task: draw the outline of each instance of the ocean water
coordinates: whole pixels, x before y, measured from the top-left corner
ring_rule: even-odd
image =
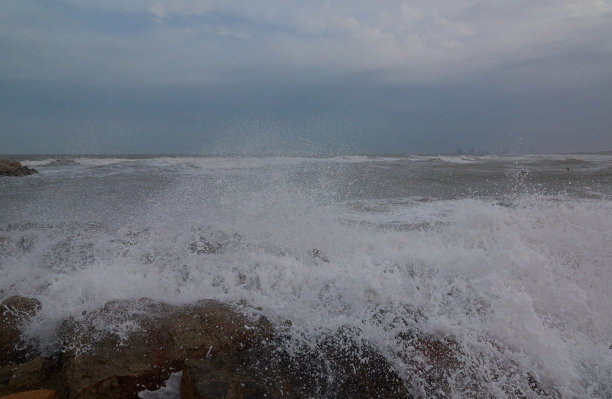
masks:
[[[476,381],[493,397],[512,397],[511,386],[522,384],[508,368],[533,376],[551,396],[570,398],[612,398],[612,155],[568,154],[560,155],[471,156],[197,157],[24,156],[21,160],[41,173],[23,178],[0,177],[0,300],[18,294],[39,298],[43,309],[23,331],[45,350],[56,350],[57,329],[64,318],[99,308],[109,300],[147,297],[176,305],[212,298],[244,305],[278,323],[292,320],[291,333],[304,340],[344,326],[372,344],[392,363],[418,397],[425,397],[427,383],[406,359],[399,336],[409,330],[457,342],[469,372],[447,378],[453,397],[466,397],[465,388]],[[128,327],[110,322],[104,328],[118,332]]]

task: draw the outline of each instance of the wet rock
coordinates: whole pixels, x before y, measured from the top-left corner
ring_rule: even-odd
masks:
[[[462,361],[463,353],[456,342],[450,339],[432,337],[414,330],[410,330],[399,334],[397,338],[404,350],[399,355],[403,362],[407,365],[414,377],[411,381],[413,388],[431,398],[438,398],[451,397],[452,390],[449,381],[465,370],[465,365]],[[479,397],[476,392],[471,392],[475,397]]]
[[[7,299],[0,304],[0,366],[21,363],[36,356],[32,347],[22,341],[20,327],[40,309],[40,303],[37,299],[18,296],[14,296]]]
[[[364,342],[357,343],[348,331],[342,329],[334,334],[321,338],[314,347],[304,346],[293,347],[284,340],[257,346],[246,351],[224,354],[206,359],[186,361],[183,371],[183,378],[181,387],[182,397],[186,399],[217,398],[239,399],[248,398],[309,398],[313,397],[336,398],[412,398],[401,379],[385,358]]]
[[[550,394],[543,389],[535,377],[504,356],[504,347],[493,341],[486,341],[492,350],[481,356],[465,350],[460,343],[451,337],[434,337],[414,329],[398,334],[395,347],[403,349],[398,355],[407,367],[412,391],[426,398],[450,398],[455,396],[488,399],[499,396],[501,391],[508,398],[559,398],[558,393]],[[482,369],[487,370],[484,375]]]
[[[52,390],[36,390],[34,391],[28,391],[16,393],[5,396],[0,397],[0,399],[56,399],[55,392]]]
[[[67,350],[64,354],[64,380],[70,398],[137,398],[137,393],[146,389],[153,390],[159,388],[172,372],[182,369],[185,360],[244,350],[272,336],[272,326],[263,318],[257,322],[253,322],[227,305],[214,301],[201,301],[193,305],[178,307],[142,300],[137,302],[125,301],[111,302],[99,311],[88,315],[83,323],[72,321],[65,324],[63,331],[64,340]],[[125,326],[126,330],[119,334],[102,330],[95,326],[108,324]]]
[[[183,370],[183,377],[181,383],[181,396],[185,399],[221,398],[228,399],[251,398],[261,398],[265,397],[274,398],[281,396],[276,394],[277,390],[282,392],[280,385],[269,385],[258,378],[257,373],[250,369],[252,352],[241,355],[223,355],[207,360],[188,360],[185,364]],[[284,392],[289,394],[288,390]]]
[[[342,328],[335,333],[326,336],[319,340],[315,352],[307,351],[308,356],[300,356],[300,359],[292,358],[287,359],[288,363],[295,370],[291,373],[298,378],[294,382],[306,380],[309,376],[318,376],[318,383],[313,380],[308,383],[313,386],[319,385],[317,391],[311,393],[318,397],[320,392],[326,397],[377,398],[404,398],[411,397],[397,373],[385,358],[366,341],[357,341],[355,331],[348,328]],[[322,380],[327,382],[321,384]]]
[[[18,366],[14,369],[8,383],[8,388],[11,390],[19,390],[43,387],[45,383],[54,370],[56,365],[51,359],[36,358],[36,359]]]
[[[17,367],[17,365],[9,365],[1,367],[0,368],[0,386],[7,384],[12,376],[14,371]]]
[[[0,176],[24,176],[33,174],[38,172],[34,169],[30,168],[21,165],[21,163],[16,161],[12,161],[0,160]]]
[[[65,397],[61,375],[61,369],[57,358],[51,357],[48,358],[37,358],[25,363],[6,366],[0,368],[0,396],[14,393],[28,389],[50,389],[55,391],[59,398]]]

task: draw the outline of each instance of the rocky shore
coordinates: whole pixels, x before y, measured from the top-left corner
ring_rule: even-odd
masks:
[[[290,322],[275,327],[264,316],[254,319],[225,303],[208,300],[185,306],[173,306],[144,299],[137,301],[112,301],[97,311],[63,321],[58,334],[61,344],[57,353],[42,355],[35,346],[28,345],[21,337],[20,326],[42,309],[37,299],[15,296],[7,299],[0,305],[0,398],[13,398],[12,394],[20,393],[25,398],[91,399],[96,398],[138,398],[140,392],[158,390],[173,373],[182,372],[180,388],[182,398],[412,398],[412,387],[403,380],[389,362],[368,342],[356,339],[357,334],[347,326],[323,335],[309,344],[294,342],[287,332]],[[415,331],[403,337],[406,347],[407,363],[421,369],[436,391],[429,397],[449,397],[453,394],[445,381],[450,374],[458,374],[463,365],[459,347],[451,342],[424,336]],[[548,397],[534,380],[527,383],[528,392],[517,387],[513,398]],[[475,384],[471,397],[489,397],[483,387]],[[122,326],[121,333],[100,328],[107,325]]]
[[[0,160],[0,176],[24,176],[33,174],[38,172],[34,169],[23,166],[20,162],[14,161]]]

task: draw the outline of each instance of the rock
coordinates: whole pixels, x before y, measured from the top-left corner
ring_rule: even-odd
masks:
[[[533,375],[523,370],[502,353],[506,350],[496,342],[487,341],[493,350],[482,356],[467,353],[459,342],[450,337],[437,337],[429,335],[415,329],[398,334],[395,347],[403,350],[398,354],[406,366],[413,392],[428,398],[438,398],[463,397],[487,399],[498,396],[503,390],[503,396],[509,398],[560,398],[558,392],[547,393]],[[481,372],[483,368],[489,371],[485,376]]]
[[[334,334],[322,338],[314,348],[303,346],[289,350],[290,346],[285,339],[275,342],[257,346],[247,351],[228,353],[206,359],[185,361],[181,390],[183,399],[223,398],[232,399],[261,398],[309,398],[314,397],[339,398],[412,398],[401,379],[385,358],[365,342],[357,343],[351,336],[348,329],[342,329]]]
[[[36,390],[34,391],[29,391],[16,393],[5,396],[0,397],[0,399],[55,399],[55,392],[52,390]]]
[[[0,160],[0,176],[24,176],[33,174],[38,172],[34,169],[26,167],[21,165],[21,163],[16,161],[12,161]]]
[[[254,322],[233,310],[230,306],[214,301],[202,301],[190,306],[178,307],[142,300],[137,302],[123,301],[111,302],[99,311],[88,315],[83,323],[69,322],[63,327],[64,342],[68,349],[63,356],[64,381],[70,398],[136,398],[138,393],[146,389],[153,390],[159,388],[172,372],[182,369],[185,360],[204,358],[208,356],[248,349],[263,340],[269,339],[273,333],[271,324],[264,319]],[[116,334],[100,331],[95,326],[109,322],[114,325],[129,325],[134,327],[121,338]]]
[[[50,359],[37,358],[29,362],[20,365],[15,368],[8,382],[8,388],[12,390],[18,390],[32,388],[40,388],[51,374],[55,365]]]
[[[65,393],[61,376],[61,368],[56,358],[37,358],[33,360],[19,365],[7,366],[5,371],[0,370],[0,395],[18,392],[27,389],[48,389],[52,390],[61,398],[65,397]]]
[[[21,333],[20,327],[40,309],[40,302],[33,298],[28,298],[20,296],[14,296],[7,299],[0,304],[0,366],[19,363],[26,361],[33,357],[34,353],[33,348],[25,344],[20,338]]]
[[[434,398],[441,397],[450,397],[452,392],[449,379],[465,369],[465,365],[462,361],[463,354],[455,341],[448,339],[432,337],[415,330],[409,330],[398,335],[399,347],[405,349],[398,355],[408,367],[414,377],[411,381],[412,385],[428,397]]]
[[[7,384],[12,376],[14,371],[18,366],[16,365],[9,365],[1,367],[0,368],[0,385]]]
[[[375,398],[410,398],[409,393],[400,378],[383,356],[379,354],[366,342],[357,342],[352,331],[346,328],[319,338],[314,347],[294,343],[289,337],[275,334],[270,323],[264,317],[254,322],[225,304],[214,301],[202,301],[190,306],[178,307],[142,300],[111,302],[98,311],[87,315],[81,323],[74,320],[64,323],[62,335],[67,349],[63,355],[63,379],[68,398],[136,398],[140,391],[158,389],[173,371],[183,370],[182,391],[183,398],[285,398],[334,397]],[[99,327],[104,325],[125,326],[121,334],[113,333]]]
[[[312,380],[308,385],[319,385],[320,389],[312,393],[316,396],[363,398],[406,398],[411,397],[398,374],[384,357],[379,353],[366,341],[356,341],[356,332],[348,328],[342,328],[334,334],[326,336],[319,341],[315,351],[307,351],[308,357],[301,356],[301,360],[294,357],[286,360],[291,367],[299,366],[297,372],[292,373],[298,377],[294,383],[304,380],[313,375],[318,376],[319,381]],[[310,360],[304,362],[305,358]]]
[[[207,360],[188,360],[185,364],[183,370],[183,377],[181,383],[181,397],[185,399],[212,399],[221,398],[228,399],[251,398],[259,398],[268,397],[272,399],[281,396],[276,394],[277,390],[282,392],[282,388],[278,385],[268,384],[256,378],[256,374],[250,370],[252,352],[250,351],[245,355],[223,355]],[[289,394],[289,390],[284,391]]]
[[[184,306],[172,306],[147,300],[110,302],[98,311],[65,321],[60,330],[63,352],[50,358],[35,358],[35,352],[21,341],[19,328],[41,308],[37,299],[14,296],[0,304],[0,343],[2,348],[0,370],[0,396],[24,389],[53,389],[52,394],[62,399],[111,398],[137,398],[140,391],[156,391],[174,371],[182,371],[181,391],[184,398],[313,398],[412,398],[411,393],[418,397],[437,398],[453,397],[490,398],[500,393],[509,398],[561,397],[553,388],[541,386],[535,372],[523,370],[506,355],[502,346],[485,338],[478,346],[483,352],[469,348],[452,338],[429,335],[407,325],[389,347],[401,362],[404,381],[382,354],[361,337],[360,331],[347,327],[303,341],[283,333],[295,328],[289,320],[276,331],[264,317],[255,322],[226,304],[211,300]]]

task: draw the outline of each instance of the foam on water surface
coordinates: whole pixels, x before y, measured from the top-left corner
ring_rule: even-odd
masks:
[[[564,397],[608,398],[612,390],[612,317],[612,299],[608,292],[612,276],[612,201],[607,197],[574,196],[562,191],[552,194],[519,186],[500,193],[496,182],[487,195],[457,195],[440,184],[451,178],[479,182],[488,165],[481,170],[452,169],[439,175],[409,169],[412,161],[387,159],[390,170],[377,168],[373,162],[345,163],[285,158],[201,160],[171,159],[182,167],[191,162],[197,169],[159,169],[166,159],[140,160],[142,169],[124,171],[113,177],[93,174],[84,186],[58,179],[53,187],[42,187],[41,196],[9,209],[0,226],[0,297],[18,294],[38,297],[43,309],[25,331],[50,349],[55,345],[55,331],[63,319],[99,308],[109,300],[147,297],[176,305],[211,298],[238,303],[243,300],[277,323],[292,320],[292,333],[303,339],[347,325],[376,346],[408,380],[415,378],[413,369],[402,357],[397,335],[415,328],[429,335],[456,340],[470,362],[471,378],[488,382],[491,393],[514,381],[493,381],[489,377],[511,364],[536,377],[547,390],[553,387]],[[61,190],[64,183],[72,187],[72,207],[47,215],[44,202]],[[522,168],[513,161],[488,179],[518,185],[510,170]],[[417,181],[439,184],[438,195],[423,196],[409,186]],[[100,327],[124,334],[135,326],[110,322]],[[608,194],[609,176],[592,183]],[[451,381],[458,393],[466,381]],[[11,184],[41,184],[41,179]],[[418,180],[396,179],[402,173]],[[473,164],[457,164],[456,168],[474,168]],[[134,185],[147,178],[151,184]]]

